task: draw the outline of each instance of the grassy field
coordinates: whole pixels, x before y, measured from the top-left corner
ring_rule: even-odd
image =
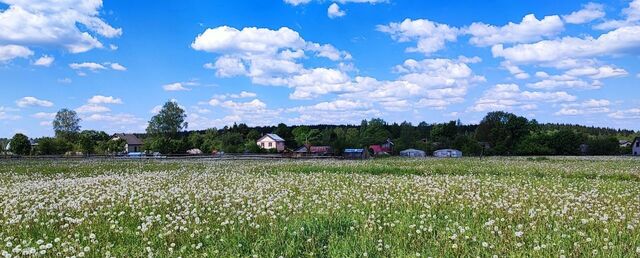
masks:
[[[25,256],[86,257],[461,257],[582,257],[640,257],[640,160],[629,158],[568,158],[500,158],[428,159],[414,160],[393,158],[363,161],[5,161],[0,163],[0,255],[7,257]]]

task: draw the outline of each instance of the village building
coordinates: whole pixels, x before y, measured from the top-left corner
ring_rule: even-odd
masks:
[[[345,149],[343,152],[343,157],[347,159],[364,159],[368,157],[368,152],[364,149]]]
[[[332,148],[329,146],[310,146],[310,150],[308,151],[306,146],[302,146],[295,150],[294,149],[294,153],[298,156],[308,155],[321,156],[325,156],[332,155],[333,153]]]
[[[281,152],[285,150],[285,140],[276,134],[265,134],[265,135],[258,139],[256,143],[260,148],[268,150],[275,149],[279,152]]]
[[[415,149],[405,149],[407,150],[400,151],[400,156],[405,157],[426,157],[426,153],[424,151]]]
[[[122,139],[126,142],[125,144],[125,148],[124,152],[127,153],[134,153],[141,152],[143,149],[143,141],[134,134],[129,134],[121,133],[119,134],[115,134],[112,139],[113,140],[117,140]]]
[[[636,137],[633,142],[632,145],[632,155],[636,156],[640,156],[640,137]]]
[[[372,145],[368,147],[371,151],[373,155],[390,155],[393,151],[394,143],[389,139],[387,139],[384,143],[376,145]]]
[[[442,150],[438,150],[434,151],[433,156],[443,158],[461,158],[462,156],[462,152],[458,150],[452,149],[440,149]]]

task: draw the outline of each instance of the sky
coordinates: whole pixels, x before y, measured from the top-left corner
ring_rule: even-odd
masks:
[[[148,121],[165,101],[175,101],[185,109],[190,130],[245,123],[251,126],[285,124],[357,124],[363,119],[378,117],[390,122],[441,122],[459,119],[466,124],[479,122],[487,112],[501,110],[515,113],[540,122],[568,123],[640,130],[640,0],[586,1],[445,1],[341,0],[200,1],[0,0],[0,137],[9,137],[18,132],[34,137],[54,135],[51,124],[56,112],[63,108],[73,109],[80,115],[82,128],[109,132],[144,132]]]

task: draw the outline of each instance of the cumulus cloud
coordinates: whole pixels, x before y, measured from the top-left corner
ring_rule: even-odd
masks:
[[[11,60],[15,58],[25,58],[30,56],[33,55],[33,51],[25,47],[17,45],[0,45],[0,62],[3,62]]]
[[[111,69],[119,71],[125,71],[128,69],[122,65],[118,63],[111,63],[110,65]]]
[[[93,62],[84,62],[82,63],[73,63],[69,64],[69,67],[72,69],[76,70],[83,69],[87,69],[92,71],[103,70],[107,69],[106,67],[101,64],[100,64]]]
[[[207,29],[204,33],[198,35],[192,44],[192,49],[220,54],[214,63],[205,64],[205,68],[216,70],[216,75],[220,77],[249,76],[253,83],[262,85],[287,86],[296,89],[291,98],[308,98],[327,93],[335,90],[339,90],[340,84],[347,82],[349,78],[343,71],[331,68],[306,68],[297,60],[304,57],[308,53],[334,61],[347,60],[351,58],[350,54],[327,44],[322,44],[306,41],[295,31],[285,27],[275,30],[263,28],[244,28],[240,30],[225,26]]]
[[[570,102],[574,101],[578,98],[563,91],[553,92],[543,92],[521,91],[518,85],[514,84],[499,84],[482,93],[484,94],[469,108],[470,111],[481,112],[500,110],[513,110],[517,109],[522,110],[530,110],[537,109],[537,103],[541,102],[546,103],[553,103]]]
[[[19,107],[28,107],[32,106],[47,107],[51,107],[54,105],[53,102],[46,100],[42,100],[35,97],[29,96],[20,99],[16,101],[16,105]]]
[[[446,24],[437,23],[426,19],[418,19],[416,20],[406,19],[399,23],[391,23],[387,25],[378,25],[377,30],[391,35],[392,38],[400,42],[408,42],[413,40],[417,40],[417,47],[406,48],[408,52],[418,52],[429,55],[445,48],[445,42],[455,42],[460,32],[459,28],[452,27]]]
[[[39,66],[49,67],[53,62],[54,62],[55,58],[47,55],[44,55],[38,59],[34,62],[34,65]]]
[[[181,82],[175,82],[177,83],[173,83],[167,84],[162,86],[165,91],[187,91],[191,90],[183,85]]]
[[[91,104],[121,104],[123,103],[121,99],[120,98],[116,98],[112,96],[95,95],[86,101]]]
[[[605,16],[604,7],[602,4],[599,4],[590,2],[589,4],[584,5],[582,9],[578,11],[572,12],[571,14],[562,16],[563,20],[568,23],[573,24],[581,24],[590,22],[594,20],[602,18]]]
[[[332,18],[342,17],[346,15],[346,12],[342,10],[341,10],[339,5],[335,3],[333,3],[328,7],[327,12],[328,17],[334,19]]]
[[[131,114],[109,114],[96,113],[83,117],[84,121],[104,122],[109,122],[107,123],[118,125],[123,125],[138,124],[142,122],[143,120]]]
[[[0,12],[0,40],[3,44],[22,46],[23,55],[14,57],[23,57],[30,46],[49,46],[62,47],[73,53],[79,53],[88,51],[94,48],[103,48],[102,44],[97,37],[113,38],[120,36],[123,31],[119,28],[114,28],[99,17],[102,6],[102,0],[80,0],[58,1],[50,0],[38,1],[34,0],[14,1],[5,0],[1,2],[8,4],[8,8]]]
[[[628,7],[622,10],[622,15],[625,19],[612,20],[608,20],[602,23],[596,25],[594,28],[602,30],[607,30],[619,28],[627,26],[631,26],[638,25],[640,21],[640,0],[634,0],[630,2]]]
[[[524,17],[520,23],[513,23],[511,22],[506,25],[499,27],[482,23],[473,23],[464,31],[472,36],[469,43],[479,46],[489,46],[498,44],[513,43],[526,43],[536,41],[546,37],[550,37],[558,34],[564,29],[564,25],[560,17],[556,15],[544,17],[542,20],[538,20],[534,14],[529,14]]]
[[[492,51],[494,57],[502,57],[514,63],[553,62],[568,59],[588,58],[602,56],[609,56],[619,54],[631,53],[640,49],[640,26],[632,26],[628,27],[623,27],[603,34],[596,38],[590,37],[579,38],[567,36],[559,39],[549,40],[545,40],[529,44],[520,44],[506,48],[501,44],[493,46]]]
[[[558,111],[554,113],[554,115],[565,116],[588,115],[590,114],[605,113],[610,112],[609,106],[611,104],[609,100],[603,99],[590,99],[581,103],[561,104],[562,108]]]
[[[622,110],[616,111],[608,114],[609,117],[616,119],[640,119],[640,108],[631,108],[633,109]]]

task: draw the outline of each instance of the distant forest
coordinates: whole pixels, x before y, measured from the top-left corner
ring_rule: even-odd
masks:
[[[518,115],[502,111],[488,113],[479,124],[467,125],[454,121],[443,123],[432,123],[422,122],[416,125],[409,122],[390,123],[378,118],[363,121],[358,125],[318,125],[290,126],[282,123],[275,126],[250,127],[245,124],[236,124],[222,128],[188,131],[185,112],[175,103],[167,102],[160,113],[151,119],[146,133],[135,134],[144,141],[143,150],[150,153],[157,152],[164,154],[184,154],[191,149],[199,149],[204,153],[222,152],[231,153],[266,153],[256,144],[256,140],[268,133],[277,134],[285,140],[288,151],[294,150],[301,146],[330,146],[335,154],[340,155],[345,148],[364,148],[390,140],[395,144],[391,155],[396,155],[399,151],[411,148],[423,150],[429,153],[439,149],[449,148],[461,150],[465,156],[486,155],[610,155],[631,154],[631,146],[622,146],[619,141],[626,140],[631,141],[640,134],[632,130],[606,128],[566,124],[542,124]],[[81,131],[79,124],[80,120],[74,112],[66,109],[60,111],[54,123],[55,137],[47,137],[29,140],[25,135],[16,135],[11,141],[12,153],[24,155],[58,155],[67,153],[106,154],[121,152],[124,148],[124,142],[111,140],[112,136],[102,132],[90,130]],[[0,145],[5,146],[9,139],[0,139]],[[37,141],[37,147],[33,148],[25,146]]]

